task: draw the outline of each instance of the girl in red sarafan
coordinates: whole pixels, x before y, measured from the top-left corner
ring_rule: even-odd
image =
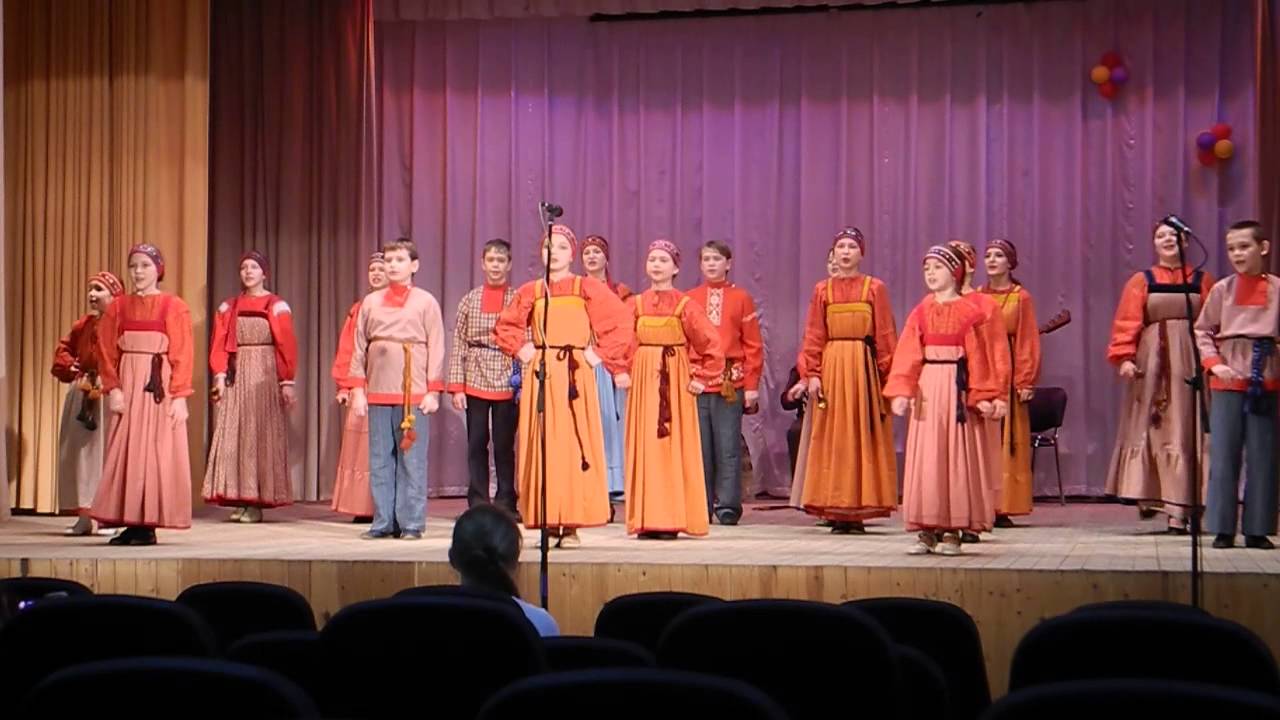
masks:
[[[266,256],[251,250],[242,256],[239,267],[242,292],[218,306],[210,349],[210,367],[215,376],[211,394],[217,409],[203,491],[205,501],[235,508],[229,519],[245,523],[261,522],[263,509],[291,504],[293,500],[288,468],[288,425],[285,411],[296,404],[294,381],[297,362],[297,346],[290,305],[266,288],[270,268]]]

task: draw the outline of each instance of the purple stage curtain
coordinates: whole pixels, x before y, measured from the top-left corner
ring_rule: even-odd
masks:
[[[442,20],[582,16],[597,14],[653,13],[675,11],[724,10],[798,7],[828,5],[881,5],[948,2],[952,0],[845,0],[833,3],[828,0],[374,0],[375,20]]]
[[[869,239],[865,270],[887,280],[898,325],[923,294],[921,255],[928,245],[962,237],[982,247],[989,237],[1009,237],[1020,249],[1019,279],[1035,294],[1041,322],[1066,307],[1074,323],[1044,340],[1043,385],[1061,385],[1071,394],[1062,447],[1067,492],[1100,494],[1113,444],[1120,387],[1104,355],[1118,292],[1131,273],[1150,265],[1152,221],[1176,211],[1203,234],[1215,275],[1226,267],[1220,238],[1226,223],[1258,213],[1255,99],[1255,3],[1223,0],[1090,0],[809,15],[627,23],[588,23],[586,19],[378,22],[378,237],[410,235],[426,258],[417,282],[439,296],[451,325],[458,298],[481,279],[478,249],[491,236],[515,239],[518,283],[536,272],[537,200],[557,201],[580,237],[597,232],[611,239],[615,278],[642,287],[642,249],[655,237],[671,237],[686,251],[680,286],[697,282],[696,248],[707,239],[727,238],[735,250],[734,279],[753,293],[762,311],[767,358],[762,411],[744,424],[759,487],[783,495],[788,484],[785,431],[791,419],[776,400],[796,355],[807,304],[836,230],[849,223],[861,227]],[[432,488],[461,490],[465,475],[463,418],[448,408],[432,422]],[[1197,166],[1195,134],[1221,120],[1235,126],[1237,157],[1213,169]],[[1087,72],[1108,49],[1123,53],[1132,78],[1113,102],[1100,97]],[[1051,461],[1039,463],[1038,490],[1056,492]]]
[[[366,290],[366,259],[377,244],[373,233],[373,144],[372,25],[370,0],[220,0],[211,5],[211,34],[209,311],[239,291],[238,261],[245,249],[264,251],[271,264],[270,289],[291,304],[298,340],[297,404],[290,417],[290,463],[295,497],[300,500],[328,499],[333,485],[341,433],[341,419],[330,374],[338,334],[348,309]]]

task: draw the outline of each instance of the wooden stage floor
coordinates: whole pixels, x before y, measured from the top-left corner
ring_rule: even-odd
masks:
[[[741,526],[713,526],[708,538],[645,542],[627,537],[621,524],[582,531],[583,547],[551,552],[551,610],[567,634],[590,634],[598,607],[613,596],[645,590],[690,590],[728,598],[781,597],[837,601],[869,596],[902,595],[945,599],[968,609],[982,632],[994,691],[1002,693],[1015,643],[1038,620],[1092,601],[1127,598],[1186,600],[1189,596],[1189,538],[1153,534],[1164,521],[1139,521],[1133,508],[1106,504],[1042,505],[1016,529],[998,530],[957,558],[906,555],[911,539],[896,517],[871,523],[865,536],[835,536],[797,511],[750,504]],[[267,513],[267,522],[251,526],[222,522],[226,509],[200,508],[191,531],[160,531],[160,545],[146,548],[109,548],[104,537],[62,537],[68,518],[19,516],[0,526],[0,575],[48,575],[77,579],[98,591],[172,597],[189,585],[213,580],[254,579],[289,585],[309,597],[321,623],[347,603],[386,596],[406,586],[456,582],[446,560],[452,519],[465,508],[465,501],[432,499],[426,536],[420,541],[364,541],[357,537],[367,526],[354,525],[320,505],[300,505]],[[1205,608],[1251,627],[1280,655],[1280,613],[1270,612],[1272,588],[1280,585],[1280,552],[1211,549],[1204,539]],[[527,532],[519,584],[526,599],[537,601],[537,533]]]

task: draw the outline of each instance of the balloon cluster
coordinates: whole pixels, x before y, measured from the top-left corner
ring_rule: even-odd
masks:
[[[1197,152],[1197,159],[1202,166],[1209,167],[1214,165],[1219,161],[1229,160],[1234,155],[1234,145],[1230,139],[1232,132],[1232,127],[1226,123],[1217,123],[1209,129],[1198,134],[1195,140]]]
[[[1102,55],[1099,63],[1090,70],[1090,79],[1097,86],[1099,94],[1109,100],[1115,97],[1120,86],[1126,83],[1129,78],[1129,73],[1120,55],[1114,51],[1108,51]]]

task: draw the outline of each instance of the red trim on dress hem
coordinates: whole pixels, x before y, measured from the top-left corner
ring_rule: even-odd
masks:
[[[226,496],[221,496],[207,497],[203,498],[206,503],[213,503],[223,507],[234,507],[245,506],[266,509],[284,507],[294,504],[292,500],[282,503],[268,503],[260,500],[245,498],[233,498]]]

